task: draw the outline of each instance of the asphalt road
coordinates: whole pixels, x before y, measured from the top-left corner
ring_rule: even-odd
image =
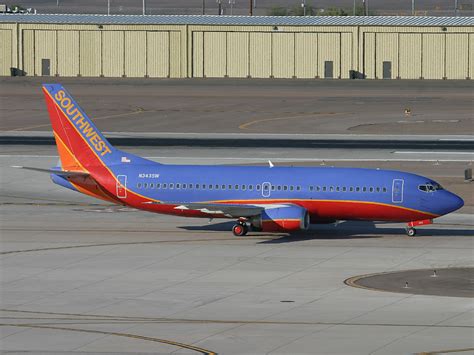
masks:
[[[211,79],[193,80],[183,79],[177,80],[81,78],[49,78],[48,82],[59,82],[63,84],[103,132],[161,133],[172,132],[176,133],[309,134],[437,135],[471,135],[474,130],[474,109],[472,97],[474,85],[471,81],[371,81],[357,80],[347,81],[305,80]],[[2,135],[18,131],[51,131],[40,85],[46,78],[0,78],[0,130]],[[405,115],[405,109],[412,110],[409,115]]]

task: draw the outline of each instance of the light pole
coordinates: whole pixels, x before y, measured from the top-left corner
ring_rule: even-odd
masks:
[[[143,0],[142,5],[142,15],[145,15],[146,13],[146,0]]]
[[[110,15],[110,0],[107,0],[107,15]]]
[[[457,17],[458,15],[458,0],[455,0],[454,5],[455,3],[454,8],[454,16]]]
[[[231,13],[229,14],[233,15],[233,7],[235,4],[235,0],[229,0],[230,7],[231,11],[230,9]]]
[[[412,16],[416,15],[415,14],[415,0],[412,0]]]
[[[301,6],[303,9],[303,16],[306,16],[306,0],[302,0]]]
[[[222,15],[222,5],[221,0],[216,0],[216,1],[218,5],[218,15]]]
[[[356,0],[354,0],[353,3],[353,16],[357,15],[356,14]]]

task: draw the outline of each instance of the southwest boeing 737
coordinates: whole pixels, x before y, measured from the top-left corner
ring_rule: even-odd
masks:
[[[358,220],[407,222],[407,235],[415,236],[415,226],[432,223],[434,218],[453,212],[463,206],[463,199],[444,189],[436,182],[423,176],[397,171],[375,169],[320,167],[275,167],[271,164],[265,167],[235,166],[167,165],[148,160],[114,148],[65,89],[60,84],[43,84],[43,90],[60,159],[60,166],[50,169],[26,168],[49,173],[53,181],[62,186],[110,202],[152,212],[189,217],[226,218],[237,220],[231,231],[235,236],[245,236],[249,230],[268,232],[306,230],[311,223],[329,223],[341,220]]]

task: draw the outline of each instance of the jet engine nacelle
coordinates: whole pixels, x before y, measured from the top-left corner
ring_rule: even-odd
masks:
[[[266,232],[283,231],[289,231],[304,230],[308,229],[310,222],[308,211],[304,208],[296,205],[285,206],[265,209],[260,215],[252,218],[250,222],[253,228],[253,229]]]

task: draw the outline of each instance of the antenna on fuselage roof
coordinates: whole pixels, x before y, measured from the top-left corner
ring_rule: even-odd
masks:
[[[274,164],[270,161],[272,160],[268,160],[269,166],[271,168],[275,167],[274,166]]]

